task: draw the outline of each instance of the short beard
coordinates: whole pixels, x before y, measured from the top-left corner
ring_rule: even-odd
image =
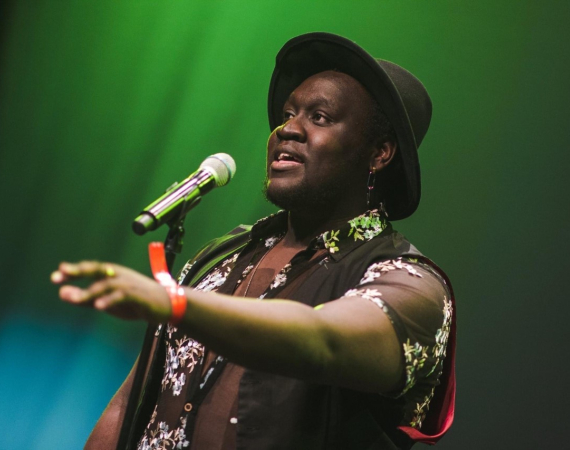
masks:
[[[310,187],[304,182],[288,189],[275,192],[269,189],[269,181],[266,176],[263,187],[263,193],[267,201],[288,212],[319,214],[334,209],[335,202],[340,198],[344,190],[342,181],[329,184],[323,184],[316,187]]]

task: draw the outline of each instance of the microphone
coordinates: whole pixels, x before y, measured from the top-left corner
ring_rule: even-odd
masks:
[[[133,230],[136,234],[141,235],[156,229],[163,224],[173,219],[180,219],[201,200],[201,196],[216,187],[225,186],[233,177],[236,170],[236,163],[230,155],[223,153],[219,153],[210,156],[203,161],[198,170],[181,182],[174,185],[163,195],[144,209],[134,221],[132,225]]]

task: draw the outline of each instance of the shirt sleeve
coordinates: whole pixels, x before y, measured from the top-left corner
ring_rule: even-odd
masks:
[[[368,267],[358,285],[345,293],[345,297],[357,296],[375,303],[389,318],[393,326],[400,344],[401,354],[405,369],[399,389],[388,396],[395,397],[402,396],[412,389],[416,391],[431,391],[437,384],[442,368],[451,322],[451,305],[449,291],[444,281],[434,269],[426,263],[410,258],[400,258],[392,260],[386,260],[374,263]]]

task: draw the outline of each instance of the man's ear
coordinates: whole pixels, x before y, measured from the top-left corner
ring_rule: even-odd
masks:
[[[381,170],[389,164],[393,158],[396,152],[397,147],[397,143],[393,141],[388,140],[383,142],[378,141],[372,153],[370,163],[370,167],[375,169],[375,171]]]

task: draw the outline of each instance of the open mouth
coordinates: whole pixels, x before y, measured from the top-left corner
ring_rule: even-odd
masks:
[[[292,154],[286,151],[279,151],[275,153],[275,158],[270,167],[275,170],[289,170],[299,166],[304,163],[299,158]]]
[[[301,164],[302,162],[300,159],[291,154],[284,151],[280,152],[279,151],[275,159],[277,162],[290,162],[297,163]]]

